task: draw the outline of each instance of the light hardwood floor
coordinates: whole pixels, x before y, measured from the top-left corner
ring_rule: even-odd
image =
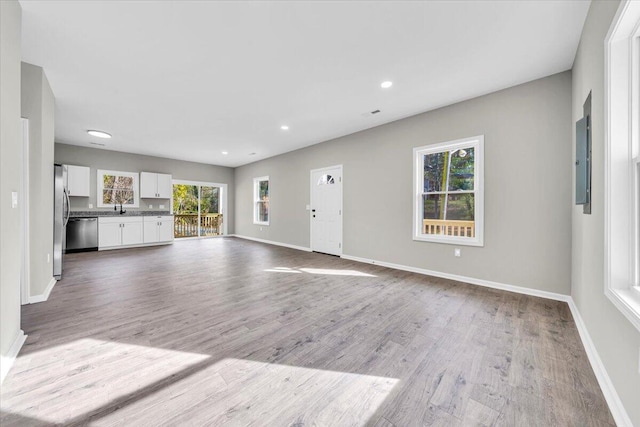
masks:
[[[29,337],[2,388],[0,425],[133,425],[369,426],[614,426],[566,304],[309,253],[231,238],[176,242],[171,246],[66,255],[64,279],[56,285],[48,302],[23,307],[23,328]]]

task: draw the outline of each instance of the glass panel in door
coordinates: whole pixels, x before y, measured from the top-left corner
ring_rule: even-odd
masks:
[[[178,184],[173,184],[173,201],[174,223],[174,238],[199,237],[199,209],[199,187],[194,185]]]
[[[202,186],[200,188],[200,236],[203,237],[218,236],[223,234],[223,229],[222,224],[223,220],[223,216],[220,210],[220,187]]]

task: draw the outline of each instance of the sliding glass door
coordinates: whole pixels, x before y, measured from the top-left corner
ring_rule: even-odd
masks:
[[[210,237],[225,235],[224,212],[226,205],[225,197],[226,184],[218,184],[173,180],[173,187],[174,238]]]

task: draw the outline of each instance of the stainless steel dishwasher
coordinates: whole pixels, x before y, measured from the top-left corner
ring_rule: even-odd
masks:
[[[70,218],[66,227],[66,253],[90,251],[98,251],[98,219],[95,217],[88,217],[86,218]]]

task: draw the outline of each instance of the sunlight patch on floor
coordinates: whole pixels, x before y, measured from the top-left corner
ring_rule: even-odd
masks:
[[[365,425],[397,383],[396,379],[268,363],[243,359],[227,358],[212,365],[196,375],[184,379],[158,392],[106,416],[91,425],[162,425],[295,425]]]
[[[298,271],[290,268],[284,267],[275,267],[275,268],[263,270],[266,272],[273,272],[288,273],[301,274],[301,271]]]
[[[184,352],[117,342],[91,339],[82,339],[66,344],[49,348],[18,357],[9,378],[3,385],[0,409],[5,412],[53,423],[64,423],[102,407],[110,402],[154,384],[154,383],[210,358],[208,355]],[[44,365],[42,369],[30,370],[29,365],[40,366]]]
[[[289,425],[295,423],[322,425],[365,425],[397,383],[397,379],[230,358],[215,361],[208,355],[90,339],[84,339],[27,355],[2,392],[3,423],[19,425],[27,420],[61,424],[90,421],[90,425],[216,425],[229,424]],[[51,361],[43,368],[29,369],[30,362],[43,357]],[[114,403],[119,408],[115,411],[111,410]]]
[[[377,277],[377,276],[355,270],[326,269],[308,268],[303,268],[295,269],[284,267],[275,267],[273,268],[263,270],[266,272],[293,273],[305,273],[317,275],[328,275],[345,276],[368,277]]]

